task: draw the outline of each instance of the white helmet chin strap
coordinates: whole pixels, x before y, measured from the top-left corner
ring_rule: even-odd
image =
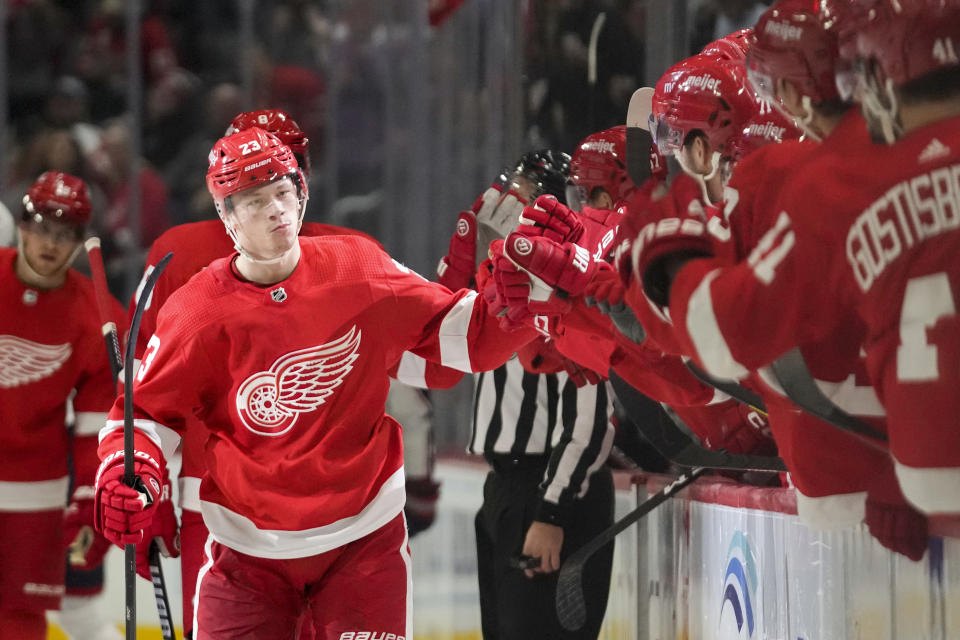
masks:
[[[815,114],[810,97],[805,94],[802,98],[802,104],[805,114],[802,118],[794,118],[794,120],[807,137],[817,142],[822,142],[822,136],[813,130],[811,123]]]
[[[235,250],[248,261],[258,264],[275,264],[280,262],[296,248],[293,245],[276,257],[266,259],[254,257],[251,253],[244,249],[236,232],[227,221],[225,215],[220,218],[224,224],[226,232],[233,242]],[[304,197],[301,201],[297,224],[297,236],[302,226],[308,197]]]
[[[879,122],[884,139],[887,144],[893,144],[903,132],[901,124],[898,119],[899,107],[892,79],[887,77],[884,88],[889,106],[884,105],[877,92],[871,89],[867,89],[862,92],[863,107]]]
[[[708,193],[706,182],[714,177],[719,169],[721,156],[719,152],[714,152],[711,156],[711,170],[708,174],[704,175],[692,170],[686,160],[685,155],[685,149],[681,149],[679,153],[674,154],[683,171],[695,179],[698,183],[701,189],[704,198],[704,202],[710,205],[714,204]]]

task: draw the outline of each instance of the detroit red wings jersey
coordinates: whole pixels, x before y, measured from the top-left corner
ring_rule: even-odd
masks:
[[[495,368],[536,334],[531,330],[504,334],[474,291],[453,293],[400,266],[371,241],[357,237],[300,238],[301,260],[290,278],[267,288],[240,281],[232,273],[229,258],[216,261],[175,293],[164,306],[135,381],[137,447],[159,455],[158,446],[170,454],[169,427],[182,434],[191,415],[205,425],[204,461],[207,471],[199,491],[204,522],[218,541],[239,551],[263,557],[288,558],[315,555],[375,531],[401,511],[404,499],[400,426],[383,412],[389,383],[386,372],[404,350],[467,372]],[[100,450],[102,458],[119,449],[122,408],[120,401],[113,407]]]
[[[159,310],[174,291],[216,259],[228,256],[235,252],[233,242],[226,233],[223,223],[218,219],[175,226],[162,234],[153,244],[148,256],[141,286],[163,256],[170,252],[175,254],[158,280],[146,304],[137,338],[136,357],[141,358],[155,329]],[[199,511],[197,496],[200,478],[204,470],[201,458],[203,440],[192,442],[193,437],[201,438],[201,430],[186,430],[188,440],[182,448],[181,487],[181,505],[192,510]],[[318,223],[303,223],[301,230],[301,236],[348,235],[370,237],[359,231]],[[139,295],[139,289],[129,304],[128,318],[132,319]]]
[[[830,224],[816,224],[808,203],[789,193],[783,204],[796,228],[796,248],[788,258],[798,264],[820,264],[831,291],[825,302],[830,305],[818,328],[835,332],[845,307],[854,309],[863,323],[868,372],[887,411],[891,449],[898,462],[911,467],[954,467],[960,465],[960,432],[957,428],[960,402],[955,391],[960,380],[960,321],[955,310],[960,297],[960,148],[960,118],[955,117],[916,129],[891,146],[873,144],[845,163],[839,159],[811,174],[811,182],[825,181],[821,193],[833,213]],[[801,291],[814,291],[818,283],[793,267],[784,273],[795,278]]]
[[[816,273],[817,289],[830,289],[819,264],[794,265],[792,253],[795,236],[791,229],[791,219],[779,202],[786,192],[793,189],[812,168],[843,161],[850,150],[869,144],[862,118],[852,112],[846,116],[834,132],[816,149],[806,154],[803,164],[792,170],[782,157],[791,155],[795,144],[788,147],[773,145],[755,152],[767,156],[781,155],[779,160],[760,167],[766,187],[755,192],[753,199],[742,198],[743,204],[749,206],[750,225],[741,224],[738,233],[748,238],[735,265],[715,260],[693,260],[678,273],[671,288],[670,314],[676,336],[685,352],[693,356],[710,372],[721,377],[739,379],[769,363],[797,344],[815,343],[829,335],[822,327],[822,320],[835,310],[825,309],[821,292],[812,295],[773,285],[774,279],[786,278],[788,271]],[[811,209],[810,216],[821,225],[833,218],[833,212],[819,186],[813,185],[802,190],[802,197]],[[842,343],[845,360],[856,359],[859,341],[855,337]],[[812,373],[829,380],[831,366],[825,366]],[[735,207],[730,216],[734,221],[738,215]],[[852,327],[857,323],[851,321],[843,324]]]
[[[24,285],[15,273],[16,249],[0,248],[0,363],[0,510],[31,511],[64,507],[67,494],[67,463],[69,444],[65,423],[66,403],[72,391],[77,391],[73,401],[76,416],[74,452],[78,484],[90,484],[96,467],[96,436],[116,395],[109,367],[92,284],[89,279],[69,269],[64,286],[51,290],[39,290]],[[120,305],[114,301],[114,320],[122,327],[123,314]]]
[[[814,167],[833,154],[843,154],[852,146],[869,144],[861,116],[852,111],[821,147],[793,141],[757,149],[737,166],[726,193],[725,211],[732,234],[735,267],[721,260],[701,260],[681,272],[671,291],[671,311],[677,334],[688,353],[719,375],[743,377],[746,371],[745,357],[758,357],[748,364],[754,366],[792,346],[787,340],[768,352],[767,334],[785,322],[780,316],[781,303],[764,296],[770,293],[761,256],[777,259],[769,244],[781,212],[778,203],[785,185],[793,184],[807,162]],[[750,378],[767,403],[772,431],[798,491],[806,498],[865,492],[877,470],[886,463],[883,456],[846,434],[803,412],[787,400],[768,368]],[[867,377],[859,354],[863,328],[854,313],[847,313],[835,331],[802,343],[800,350],[824,394],[848,412],[876,421],[884,414]],[[820,297],[802,300],[810,314],[825,313]],[[801,337],[803,330],[791,324],[782,330]],[[828,216],[825,208],[817,215]]]

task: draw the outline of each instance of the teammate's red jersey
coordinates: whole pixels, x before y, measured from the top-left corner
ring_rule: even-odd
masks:
[[[849,146],[869,144],[862,118],[853,110],[822,146],[793,141],[758,149],[738,164],[726,192],[725,212],[732,234],[734,266],[722,259],[697,261],[689,270],[682,271],[671,290],[671,313],[676,333],[685,350],[715,372],[743,378],[748,367],[729,367],[742,354],[754,355],[768,348],[765,338],[770,326],[782,324],[778,305],[757,303],[767,291],[761,259],[754,257],[770,250],[769,241],[764,239],[776,227],[781,209],[777,205],[785,186],[791,184],[808,163],[820,163],[833,154],[843,154]],[[800,495],[809,498],[865,492],[878,469],[888,463],[883,454],[868,448],[854,438],[805,413],[788,401],[768,370],[750,377],[768,407],[772,432]],[[884,414],[869,383],[859,353],[863,327],[851,313],[835,331],[816,341],[803,342],[800,349],[824,393],[840,406],[853,414],[875,421]],[[800,506],[808,523],[825,524],[810,509],[818,508],[807,501]],[[806,301],[808,310],[817,313],[821,309],[818,297]],[[860,520],[858,514],[850,514],[854,522]]]
[[[92,283],[86,277],[71,269],[67,271],[65,285],[51,290],[39,290],[23,284],[15,273],[16,249],[0,247],[0,365],[0,510],[29,511],[63,508],[67,500],[69,439],[65,424],[67,399],[75,389],[73,404],[76,414],[74,453],[78,484],[91,485],[96,467],[96,437],[116,396],[110,370]],[[122,327],[123,309],[114,301],[114,320]]]
[[[342,237],[298,238],[303,253],[294,272],[282,282],[262,287],[236,278],[228,258],[217,260],[173,294],[159,314],[157,330],[147,346],[135,383],[137,448],[158,455],[172,452],[169,427],[182,434],[186,416],[196,415],[205,427],[204,459],[207,469],[200,490],[204,520],[216,540],[242,553],[273,558],[305,557],[330,550],[375,531],[401,512],[404,496],[400,426],[383,412],[389,383],[386,372],[405,350],[466,372],[491,369],[506,361],[518,348],[537,334],[532,330],[503,333],[475,292],[452,293],[397,264],[369,239]],[[115,403],[101,442],[101,458],[119,450],[122,403]]]
[[[790,228],[790,217],[777,202],[784,195],[784,188],[795,186],[812,169],[834,161],[842,163],[849,150],[869,144],[863,119],[852,111],[819,147],[812,150],[799,147],[800,143],[785,143],[762,148],[743,161],[733,174],[750,183],[763,185],[729,212],[739,236],[746,238],[736,264],[710,259],[693,260],[680,270],[671,286],[670,313],[675,333],[685,352],[693,356],[710,372],[721,377],[739,379],[767,364],[794,346],[821,340],[828,333],[816,327],[835,310],[823,308],[821,294],[805,297],[797,292],[771,285],[775,277],[779,279],[794,267],[790,254],[795,235]],[[820,224],[831,215],[826,195],[818,198],[812,190],[819,187],[811,184],[801,195]],[[852,340],[840,341],[844,360],[856,359],[859,348],[855,334]],[[801,268],[811,275],[816,274],[817,288],[829,286],[819,265],[812,263]],[[838,368],[828,365],[817,371],[811,361],[811,371],[818,377]],[[804,162],[794,170],[790,163],[799,153]],[[850,318],[846,326],[856,325]],[[743,216],[735,211],[743,207]],[[738,182],[731,180],[735,190]]]

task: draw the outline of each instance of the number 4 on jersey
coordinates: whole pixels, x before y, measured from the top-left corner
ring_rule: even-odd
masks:
[[[928,343],[927,330],[933,327],[941,318],[956,314],[955,305],[949,281],[946,273],[940,272],[935,274],[910,279],[906,286],[900,320],[900,345],[897,352],[897,367],[898,379],[902,382],[922,382],[936,380],[939,376],[937,347]]]

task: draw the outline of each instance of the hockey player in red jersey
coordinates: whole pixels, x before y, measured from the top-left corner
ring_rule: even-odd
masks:
[[[216,261],[175,292],[162,309],[135,380],[136,467],[150,498],[122,485],[121,402],[116,403],[101,437],[101,465],[97,477],[98,524],[115,543],[139,542],[152,515],[165,462],[186,426],[185,416],[197,415],[205,429],[204,458],[207,470],[200,487],[201,512],[210,531],[209,558],[198,579],[195,637],[207,638],[292,636],[301,617],[313,614],[318,634],[336,639],[344,633],[391,634],[411,638],[409,562],[402,511],[404,496],[400,426],[382,412],[388,386],[387,371],[404,350],[461,370],[476,371],[498,366],[535,334],[532,330],[504,334],[474,292],[453,292],[427,281],[389,258],[373,241],[351,236],[309,238],[297,237],[308,193],[292,152],[272,135],[254,127],[223,138],[211,150],[207,184],[238,253]]]
[[[549,312],[563,316],[559,321],[547,323],[560,351],[577,362],[590,363],[597,361],[597,341],[604,345],[598,350],[606,355],[594,367],[613,370],[651,398],[672,405],[708,445],[740,453],[769,453],[773,448],[768,436],[764,435],[765,421],[758,415],[752,416],[723,394],[701,383],[687,370],[679,356],[667,354],[645,339],[635,316],[623,306],[620,280],[605,260],[609,258],[616,228],[622,215],[619,207],[634,196],[637,189],[625,172],[625,128],[620,126],[590,135],[578,145],[571,162],[571,186],[568,190],[580,211],[577,215],[555,200],[540,197],[535,204],[524,209],[518,229],[503,245],[507,260],[498,260],[498,277],[511,280],[505,292],[509,305],[528,309],[528,313]],[[571,297],[565,300],[552,291],[546,302],[529,302],[530,279],[526,274],[509,273],[511,260],[550,286],[556,286]],[[585,306],[585,301],[593,302],[594,297],[602,300],[605,314]],[[556,279],[559,272],[568,274]]]
[[[147,259],[144,281],[160,258],[173,250],[174,256],[154,288],[143,315],[135,354],[141,358],[155,329],[159,310],[174,291],[216,259],[230,255],[234,250],[234,242],[226,232],[221,221],[217,219],[180,225],[167,231],[154,242]],[[182,460],[179,481],[181,520],[179,528],[181,561],[184,636],[192,638],[193,618],[193,599],[198,572],[205,561],[204,548],[208,535],[200,510],[199,488],[204,469],[202,453],[204,438],[203,430],[187,428],[181,451]],[[310,161],[308,137],[294,120],[283,110],[271,109],[246,112],[237,115],[226,130],[229,135],[255,126],[275,135],[290,148],[308,180]],[[436,500],[438,488],[429,475],[422,474],[428,467],[426,434],[423,425],[413,434],[414,426],[401,422],[404,426],[405,448],[425,455],[417,466],[421,474],[406,475],[408,503],[417,505],[417,525],[423,528]],[[155,517],[153,534],[166,550],[173,551],[178,530],[172,504],[162,504]],[[355,235],[371,239],[366,234],[352,229],[305,221],[299,231],[302,236]],[[444,386],[451,373],[439,367],[437,376],[429,378],[433,387]],[[149,579],[145,545],[141,545],[138,568],[141,575]],[[405,408],[405,415],[419,416],[417,404]],[[132,299],[128,313],[132,316],[139,295]],[[414,360],[411,354],[405,353],[403,361]],[[421,436],[411,445],[412,435]],[[408,516],[408,526],[414,525]]]
[[[844,116],[829,71],[833,66],[826,34],[805,5],[783,1],[769,11],[756,27],[759,42],[748,63],[759,86],[818,135],[830,134],[823,146],[814,150],[774,148],[748,159],[733,174],[746,177],[745,189],[732,195],[734,232],[738,215],[750,213],[752,234],[741,247],[735,267],[716,260],[693,260],[671,280],[669,274],[694,255],[710,255],[706,235],[685,223],[683,231],[647,236],[633,228],[632,264],[638,277],[633,283],[655,305],[669,304],[669,314],[688,351],[716,375],[740,378],[799,342],[821,389],[850,412],[875,421],[884,413],[865,382],[858,351],[863,335],[854,311],[840,304],[830,310],[836,323],[832,332],[807,331],[830,315],[813,306],[792,287],[791,300],[806,300],[793,321],[769,322],[770,310],[781,310],[790,300],[769,297],[777,290],[769,284],[795,268],[783,268],[777,263],[788,261],[795,238],[782,207],[776,204],[782,186],[798,177],[793,160],[806,156],[805,167],[818,166],[832,158],[846,164],[850,148],[864,148],[862,121],[854,115]],[[778,396],[766,396],[782,452],[796,478],[801,516],[817,526],[853,522],[863,514],[871,531],[882,544],[918,560],[926,548],[926,522],[902,500],[885,457],[787,405]],[[797,198],[821,207],[825,199],[812,198],[809,185]],[[762,339],[776,327],[782,341]],[[827,501],[805,499],[841,494]],[[840,455],[835,466],[828,461],[833,454]],[[677,207],[681,221],[686,212]]]
[[[954,304],[960,288],[955,256],[960,244],[957,176],[960,171],[960,61],[955,54],[960,7],[958,1],[865,1],[850,2],[849,13],[837,17],[850,44],[858,83],[855,93],[876,144],[856,146],[808,168],[784,194],[779,204],[787,217],[780,234],[772,239],[772,250],[784,247],[783,238],[791,236],[792,248],[781,250],[769,288],[772,294],[818,292],[823,308],[814,321],[795,332],[834,335],[852,311],[863,324],[868,371],[887,413],[890,447],[903,493],[920,509],[929,513],[960,511],[960,432],[957,428],[956,366],[960,331]],[[791,300],[781,310],[787,326],[802,314]],[[769,336],[774,347],[796,338],[776,331]],[[816,281],[803,266],[818,264]],[[823,210],[830,211],[829,224],[824,224]]]
[[[51,171],[41,175],[24,196],[19,249],[0,248],[0,307],[0,401],[0,535],[0,628],[4,637],[37,640],[46,638],[45,610],[58,609],[64,590],[64,553],[71,543],[73,563],[88,569],[100,565],[107,548],[100,537],[94,535],[93,486],[98,431],[115,396],[92,283],[69,266],[80,248],[92,212],[86,184],[72,175]],[[67,403],[74,392],[75,431],[71,441],[65,426]],[[75,484],[68,513],[64,511],[68,485],[68,456],[73,458]],[[122,308],[114,301],[113,320],[122,322]]]

